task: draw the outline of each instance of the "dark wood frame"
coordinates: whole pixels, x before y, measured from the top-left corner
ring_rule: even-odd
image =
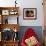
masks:
[[[23,19],[26,20],[36,20],[37,18],[37,8],[23,8]],[[34,11],[35,16],[33,17],[29,17],[25,18],[25,10],[30,10],[28,11],[34,10],[35,12]]]

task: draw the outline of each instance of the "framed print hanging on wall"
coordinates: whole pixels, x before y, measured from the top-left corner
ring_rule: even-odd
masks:
[[[37,17],[37,8],[24,8],[23,11],[23,19],[28,20],[35,20]]]

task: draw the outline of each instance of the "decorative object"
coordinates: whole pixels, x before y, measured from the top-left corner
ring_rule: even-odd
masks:
[[[2,10],[2,15],[9,15],[9,10]]]
[[[26,20],[35,20],[37,17],[37,9],[35,8],[24,8],[23,11],[23,18]]]
[[[16,1],[18,0],[15,0],[15,8],[17,3]]]
[[[15,10],[10,10],[9,14],[11,15],[15,15],[19,13]]]

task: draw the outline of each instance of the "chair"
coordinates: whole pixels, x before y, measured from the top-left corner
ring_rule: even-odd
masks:
[[[33,46],[33,45],[31,45],[31,42],[28,41],[32,41],[33,42],[32,40],[33,38],[32,37],[36,38],[37,43],[34,46],[41,46],[40,42],[39,42],[39,40],[37,39],[37,35],[32,28],[28,28],[26,31],[23,38],[22,38],[21,46],[27,46],[28,45],[28,46]],[[31,38],[32,38],[32,39]],[[30,39],[30,40],[29,40]],[[29,44],[28,43],[29,43]],[[30,44],[30,45],[29,45]]]

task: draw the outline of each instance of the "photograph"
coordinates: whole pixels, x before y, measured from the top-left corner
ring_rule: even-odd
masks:
[[[2,10],[2,15],[9,15],[9,10]]]
[[[37,9],[35,8],[24,8],[23,11],[23,18],[29,20],[35,20],[37,17]]]

